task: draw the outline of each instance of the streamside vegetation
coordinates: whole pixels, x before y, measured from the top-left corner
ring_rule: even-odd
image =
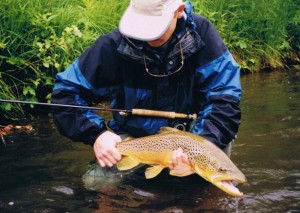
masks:
[[[1,0],[0,5],[0,99],[13,99],[31,101],[49,101],[52,87],[54,83],[54,77],[56,73],[62,71],[94,41],[99,35],[107,33],[118,26],[119,19],[130,1],[104,0]],[[195,12],[205,16],[213,22],[236,59],[244,71],[257,72],[262,69],[285,68],[292,64],[299,64],[300,36],[300,0],[234,0],[230,1],[210,0],[203,1],[191,0],[195,8]],[[4,103],[0,104],[0,117],[18,118],[24,115],[23,109],[19,106]]]

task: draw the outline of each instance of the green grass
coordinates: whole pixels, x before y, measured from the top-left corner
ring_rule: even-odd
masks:
[[[0,87],[0,97],[34,101],[39,100],[45,101],[49,100],[52,87],[54,83],[54,77],[56,73],[62,71],[77,57],[96,40],[99,35],[107,33],[116,28],[123,12],[130,1],[84,0],[1,0],[0,5]],[[287,60],[299,63],[300,41],[300,0],[276,0],[272,1],[262,0],[234,0],[230,1],[220,0],[210,0],[204,1],[192,0],[196,12],[205,16],[213,22],[230,50],[243,69],[252,72],[257,72],[265,68],[280,68],[287,67]],[[5,113],[10,108],[6,105],[2,106]],[[6,88],[7,82],[15,86]]]
[[[54,77],[56,73],[62,71],[92,43],[96,40],[99,35],[107,33],[118,26],[118,21],[126,5],[116,1],[91,0],[2,0],[0,4],[0,84],[5,84],[5,82],[9,82],[15,86],[11,88],[9,93],[5,90],[0,90],[0,98],[11,98],[15,99],[37,101],[37,97],[46,101],[49,100],[52,87],[54,83]],[[9,109],[6,104],[5,109]]]
[[[296,33],[300,31],[299,18],[296,14],[300,11],[300,4],[293,0],[278,0],[274,1],[260,0],[252,1],[248,0],[219,1],[209,0],[207,1],[195,1],[198,5],[197,12],[207,16],[216,26],[227,45],[243,68],[252,71],[258,71],[266,67],[273,68],[280,68],[286,65],[285,59],[288,58],[291,52],[295,52],[299,46],[299,37],[294,39],[297,40],[293,45],[290,40]],[[292,19],[297,19],[292,23]],[[288,27],[290,25],[290,31]]]

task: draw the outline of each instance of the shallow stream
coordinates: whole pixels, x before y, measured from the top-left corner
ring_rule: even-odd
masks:
[[[232,198],[204,181],[197,175],[181,178],[173,177],[164,172],[152,180],[145,180],[142,167],[133,173],[112,178],[98,178],[96,174],[88,176],[84,176],[94,158],[91,147],[78,143],[74,143],[60,135],[57,131],[50,116],[40,115],[33,124],[34,130],[31,134],[21,132],[12,134],[5,137],[7,144],[6,148],[0,144],[0,212],[42,212],[46,213],[77,212],[172,212],[177,213],[188,212],[300,212],[300,71],[296,72],[280,71],[276,72],[242,76],[242,83],[244,92],[241,105],[243,113],[241,127],[233,148],[232,160],[246,175],[248,182],[237,187],[245,194],[242,198]]]

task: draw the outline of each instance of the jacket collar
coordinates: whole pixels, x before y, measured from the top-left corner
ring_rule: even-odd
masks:
[[[184,19],[180,19],[177,23],[177,25],[173,35],[167,43],[160,47],[156,48],[150,47],[146,42],[133,39],[123,36],[122,40],[117,50],[121,54],[125,60],[133,61],[137,63],[144,63],[144,56],[149,63],[153,63],[159,66],[167,63],[171,60],[178,59],[178,61],[181,56],[180,51],[180,44],[183,52],[183,60],[189,57],[204,47],[205,44],[197,32],[191,28],[186,26],[186,23]]]

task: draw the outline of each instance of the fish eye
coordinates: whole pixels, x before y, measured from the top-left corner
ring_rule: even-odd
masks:
[[[221,172],[226,172],[228,170],[222,167],[220,167],[218,171]]]

